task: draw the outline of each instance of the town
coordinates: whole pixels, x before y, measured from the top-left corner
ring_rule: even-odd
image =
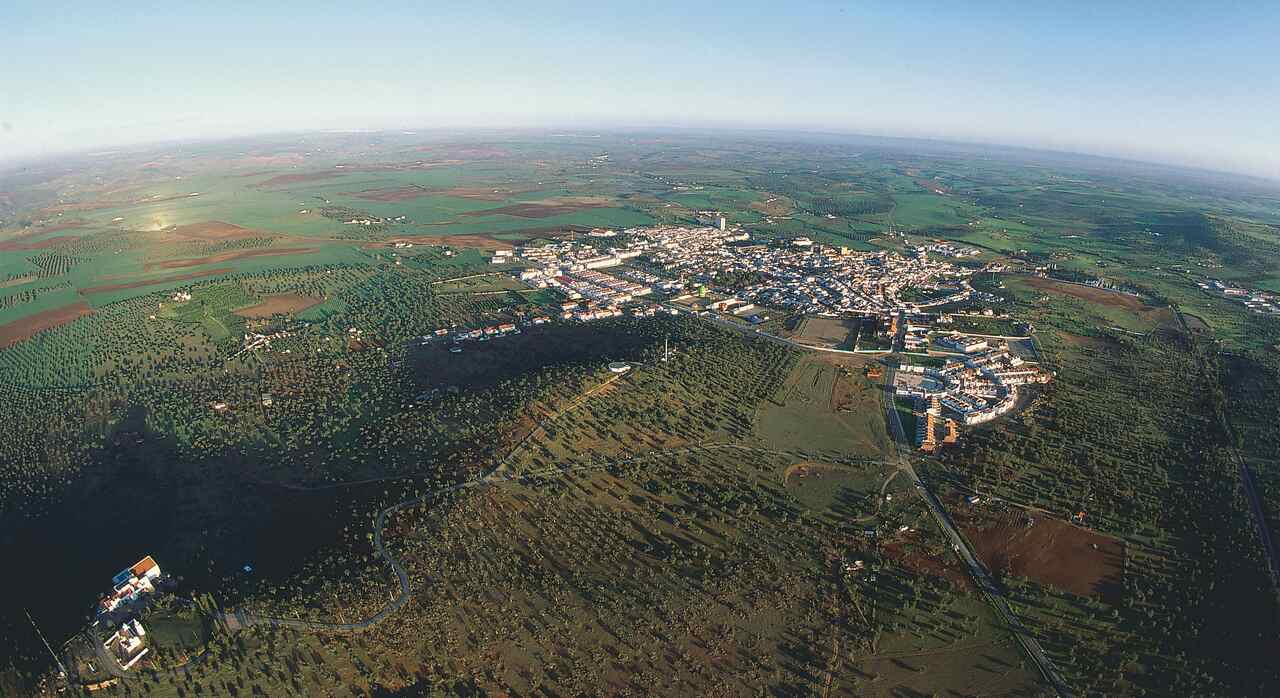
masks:
[[[838,319],[857,327],[851,349],[819,345],[822,350],[884,355],[899,349],[909,354],[946,357],[940,366],[903,365],[891,386],[898,396],[914,402],[917,417],[916,444],[927,453],[958,442],[960,425],[975,426],[1002,416],[1020,403],[1020,386],[1048,383],[1053,375],[1035,365],[1036,354],[1028,325],[1000,320],[1019,329],[1018,336],[968,333],[949,327],[965,314],[933,311],[971,306],[991,297],[969,284],[974,273],[1003,270],[954,262],[978,256],[975,248],[944,242],[908,245],[906,254],[890,251],[863,252],[817,243],[805,237],[760,242],[726,224],[724,218],[708,215],[706,226],[663,226],[591,231],[586,242],[564,240],[494,252],[492,262],[524,266],[513,276],[528,285],[553,290],[564,297],[557,318],[569,321],[587,321],[624,315],[642,316],[686,310],[789,341],[815,347],[801,338],[786,337],[782,327],[759,327],[774,315]],[[513,322],[472,329],[436,329],[436,338],[453,338],[452,352],[461,352],[461,343],[521,332]],[[524,322],[541,325],[553,318],[537,313]],[[990,308],[973,313],[981,319],[996,317]]]

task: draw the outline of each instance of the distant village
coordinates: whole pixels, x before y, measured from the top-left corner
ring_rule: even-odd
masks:
[[[533,286],[555,290],[566,299],[559,307],[561,320],[587,321],[630,313],[639,316],[663,312],[678,313],[682,307],[701,315],[721,313],[754,326],[763,322],[771,310],[812,316],[859,319],[868,322],[882,342],[872,352],[887,353],[897,346],[908,352],[950,354],[941,367],[905,366],[896,375],[894,389],[898,396],[914,400],[917,407],[916,445],[928,453],[958,442],[959,426],[975,426],[1002,416],[1018,404],[1021,386],[1046,383],[1053,377],[1025,357],[1023,348],[1011,349],[1007,338],[937,330],[955,319],[948,313],[930,313],[930,309],[993,299],[970,285],[969,278],[980,270],[1001,271],[1005,268],[959,266],[954,261],[978,256],[977,249],[948,242],[909,245],[906,255],[890,251],[859,252],[798,237],[787,240],[753,241],[746,232],[729,228],[722,216],[703,226],[656,226],[615,231],[597,230],[586,235],[592,242],[562,241],[495,252],[493,263],[525,265],[515,277]],[[511,324],[454,333],[454,343],[520,332]],[[747,279],[730,290],[717,285],[724,279]],[[600,249],[601,239],[617,238],[619,244]],[[718,299],[708,298],[708,286],[719,289]],[[546,322],[549,318],[537,316],[531,322]],[[979,315],[995,316],[989,309]]]
[[[977,249],[941,240],[906,246],[904,253],[887,250],[868,252],[817,243],[806,237],[760,241],[727,224],[723,216],[704,216],[709,225],[670,225],[613,230],[595,229],[577,238],[496,250],[489,259],[529,287],[552,290],[563,300],[480,327],[438,327],[410,341],[421,346],[444,343],[452,354],[462,353],[470,343],[481,343],[521,334],[525,329],[556,321],[587,322],[624,316],[640,317],[687,312],[741,325],[760,333],[771,313],[856,321],[866,332],[855,330],[852,349],[819,348],[882,355],[896,350],[950,356],[938,367],[905,366],[897,372],[893,390],[917,403],[917,444],[928,453],[958,441],[958,427],[979,425],[1006,413],[1019,402],[1019,385],[1047,382],[1051,377],[1028,360],[1026,347],[1010,347],[1011,337],[966,333],[949,326],[963,315],[936,309],[970,306],[995,299],[969,283],[975,273],[1004,270],[1004,266],[956,263],[980,255]],[[290,336],[287,330],[269,334],[247,333],[242,352],[270,346],[272,340]],[[990,309],[969,313],[998,320]],[[214,411],[228,411],[229,404],[216,401]],[[360,341],[360,330],[351,327],[351,341]],[[271,406],[271,395],[263,395],[262,405]]]
[[[1229,284],[1216,279],[1210,279],[1197,284],[1200,289],[1213,295],[1240,303],[1251,311],[1261,314],[1280,315],[1280,295],[1274,292],[1261,290],[1251,290]]]

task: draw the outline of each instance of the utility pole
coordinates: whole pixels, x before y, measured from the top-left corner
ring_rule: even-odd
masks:
[[[37,634],[60,669],[60,676],[64,678],[68,675],[65,665],[52,649],[48,642],[29,612],[29,610],[24,608],[24,611]]]

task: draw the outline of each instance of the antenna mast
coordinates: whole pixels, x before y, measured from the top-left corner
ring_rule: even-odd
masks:
[[[37,634],[59,667],[61,672],[61,676],[66,677],[67,673],[66,667],[61,660],[52,649],[48,642],[29,612],[29,610],[24,608],[24,611]]]

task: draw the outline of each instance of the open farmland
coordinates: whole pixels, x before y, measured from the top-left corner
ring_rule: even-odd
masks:
[[[791,337],[794,341],[815,346],[847,350],[851,349],[860,327],[861,321],[822,317],[804,317]]]
[[[0,525],[0,552],[50,571],[47,589],[10,579],[0,611],[0,637],[15,648],[0,685],[30,687],[53,666],[23,612],[28,609],[55,646],[78,633],[113,571],[145,550],[181,579],[173,603],[143,618],[159,644],[152,666],[95,695],[774,695],[1043,695],[1050,690],[922,500],[910,467],[942,504],[1014,613],[1078,695],[1269,695],[1277,684],[1275,611],[1241,473],[1256,479],[1264,518],[1280,523],[1280,469],[1273,451],[1279,332],[1273,319],[1196,286],[1209,274],[1263,288],[1277,277],[1267,255],[1280,215],[1261,200],[1059,161],[1031,165],[1020,155],[923,154],[876,141],[785,143],[668,134],[639,137],[495,135],[490,141],[396,134],[334,134],[195,146],[187,153],[122,153],[8,182],[24,204],[0,210]],[[962,431],[959,444],[929,456],[891,440],[885,416],[900,415],[910,440],[917,418],[910,400],[884,394],[882,358],[814,349],[891,348],[853,317],[804,317],[784,342],[768,334],[803,315],[762,304],[768,323],[695,316],[693,305],[745,293],[760,273],[664,269],[650,254],[601,271],[659,279],[617,318],[561,320],[565,292],[517,278],[525,264],[492,254],[533,242],[581,245],[585,259],[644,237],[621,229],[660,221],[690,227],[723,215],[750,255],[798,249],[789,238],[810,237],[814,253],[880,265],[943,239],[981,250],[946,262],[977,289],[938,330],[1013,337],[1011,351],[1055,374],[1047,385],[1028,385],[1011,414]],[[380,620],[357,634],[240,623],[225,611],[315,623]],[[710,292],[668,316],[661,281]],[[96,535],[124,512],[147,512],[133,536]],[[904,299],[927,300],[956,285],[899,289]]]
[[[863,360],[858,357],[836,358],[806,356],[795,364],[786,379],[757,410],[753,418],[755,434],[762,442],[786,447],[865,454],[869,458],[879,457],[887,450],[888,438],[882,416],[876,408],[879,398],[878,387],[862,374]]]
[[[956,508],[963,529],[985,564],[997,573],[1027,578],[1082,597],[1096,596],[1117,604],[1123,592],[1124,546],[1122,541],[1060,520],[1012,508],[990,513],[982,511],[983,506],[971,507],[957,503]]]
[[[323,298],[294,294],[278,294],[265,297],[260,303],[235,310],[236,314],[249,318],[268,318],[278,314],[297,314],[322,302]]]
[[[91,308],[83,302],[39,312],[21,319],[12,321],[0,326],[0,348],[8,347],[30,338],[43,331],[68,323],[92,313]]]

